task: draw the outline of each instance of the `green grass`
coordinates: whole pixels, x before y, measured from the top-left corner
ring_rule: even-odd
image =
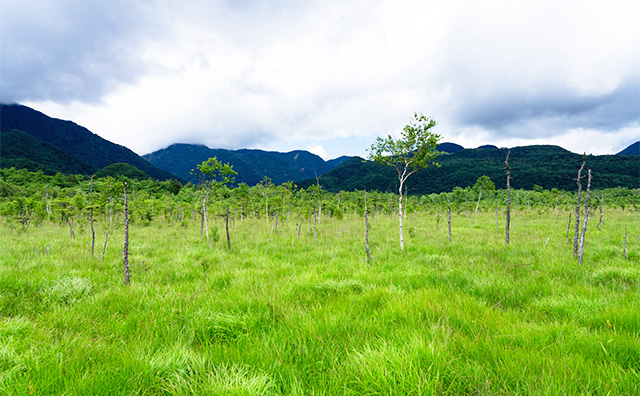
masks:
[[[572,258],[572,240],[565,241],[567,216],[520,211],[512,223],[511,246],[505,246],[503,224],[496,234],[495,213],[478,213],[475,218],[453,215],[453,241],[449,243],[446,223],[426,214],[409,215],[405,223],[405,252],[399,250],[397,222],[388,216],[376,216],[371,225],[372,262],[365,260],[363,219],[320,220],[317,247],[305,221],[298,241],[296,220],[280,223],[278,235],[265,220],[235,220],[231,225],[232,251],[227,252],[223,225],[218,218],[220,239],[211,250],[199,234],[199,224],[171,225],[160,222],[132,225],[130,232],[131,286],[122,286],[122,229],[112,229],[103,261],[91,257],[88,225],[76,226],[76,239],[70,238],[68,228],[53,224],[33,225],[25,232],[0,227],[0,394],[12,395],[192,395],[509,395],[640,394],[640,226],[632,212],[606,211],[600,232],[591,221],[586,237],[584,266]],[[97,226],[96,256],[101,256],[105,229]],[[627,259],[622,259],[623,226],[628,226]]]

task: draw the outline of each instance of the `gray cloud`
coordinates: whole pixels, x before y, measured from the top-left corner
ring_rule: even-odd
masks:
[[[4,102],[35,100],[50,100],[58,102],[78,101],[91,102],[99,101],[103,95],[122,83],[131,83],[143,72],[136,49],[146,35],[153,35],[161,32],[150,29],[149,12],[142,3],[123,0],[109,1],[49,1],[27,0],[3,3],[0,15],[0,37],[2,41],[0,48],[0,74],[2,81],[0,100]]]
[[[462,96],[455,117],[462,125],[477,126],[500,133],[501,132],[519,133],[524,137],[531,131],[515,128],[519,125],[535,122],[547,126],[546,136],[551,136],[560,129],[581,127],[608,130],[616,130],[638,122],[640,115],[640,91],[637,79],[627,79],[612,92],[598,95],[582,95],[571,90],[546,91],[528,95],[524,92],[514,92],[496,91],[482,98],[469,98]]]

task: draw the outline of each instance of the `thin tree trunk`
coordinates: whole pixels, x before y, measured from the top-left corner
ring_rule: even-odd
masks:
[[[403,231],[403,216],[402,197],[403,199],[402,189],[403,185],[402,180],[400,180],[399,195],[398,215],[399,225],[399,230],[400,244],[401,250],[404,250]]]
[[[569,215],[569,219],[568,222],[567,231],[565,237],[565,242],[568,238],[568,234],[570,230],[571,222],[572,213],[570,211]]]
[[[583,222],[582,230],[580,238],[579,255],[579,260],[580,264],[583,264],[583,252],[585,236],[587,228],[587,224],[589,212],[589,202],[590,194],[591,172],[590,168],[588,171],[588,183],[585,200],[585,212]]]
[[[368,215],[367,200],[366,189],[364,193],[365,195],[365,208],[364,212],[365,218],[366,231],[365,238],[366,243],[365,247],[366,247],[367,260],[370,261],[371,259],[370,251],[369,246],[369,230]]]
[[[114,201],[112,196],[110,196],[110,211],[109,213],[110,229],[113,230],[113,211]]]
[[[499,232],[499,212],[497,203],[495,207],[496,217],[496,234],[500,233]]]
[[[226,208],[226,225],[225,223],[227,240],[228,251],[230,251],[231,247],[230,241],[229,226],[229,207],[227,203]]]
[[[448,206],[447,205],[448,215],[448,225],[449,239],[450,243],[452,241],[451,222],[451,208],[449,196],[450,195],[446,194]]]
[[[584,168],[586,161],[586,155],[583,154],[583,162],[578,172],[577,182],[578,190],[577,194],[576,215],[575,221],[574,244],[573,254],[575,258],[578,254],[578,249],[580,233],[580,219],[581,197],[581,193],[582,189],[581,184],[581,173]]]
[[[91,245],[91,257],[94,257],[95,237],[95,233],[93,223],[93,209],[91,200],[92,194],[92,190],[93,180],[94,176],[92,174],[90,181],[90,206],[89,210],[90,226],[92,238]]]
[[[71,217],[67,217],[67,219],[66,219],[69,226],[70,232],[70,236],[73,238],[75,238],[75,234],[74,234],[72,222],[70,218]]]
[[[276,207],[275,214],[275,218],[274,231],[277,235],[277,231],[278,225],[279,215]]]
[[[103,258],[106,250],[108,237],[109,233],[109,230],[107,229],[106,231],[104,244],[102,254],[100,258],[100,262]]]
[[[51,203],[48,196],[48,186],[45,186],[45,199],[46,203],[47,221],[51,220],[50,219],[51,211]]]
[[[477,214],[478,208],[479,208],[479,204],[481,199],[481,194],[482,190],[479,190],[479,196],[476,207],[474,213],[474,215]]]
[[[204,196],[203,194],[202,205],[202,209],[201,207],[202,212],[201,231],[201,238],[202,236],[202,228],[204,228],[204,234],[205,232],[207,242],[210,248],[212,248],[212,245],[210,241],[208,230],[208,225],[207,221],[208,216],[206,204],[206,201],[208,197],[209,193],[209,191],[208,190]]]
[[[313,214],[314,220],[314,241],[316,246],[317,244],[317,227],[316,222],[317,224],[317,218],[316,220],[317,215],[315,203],[314,204],[314,210]]]
[[[130,274],[128,257],[129,237],[128,207],[127,192],[127,183],[123,181],[124,189],[124,208],[123,212],[124,218],[124,239],[123,258],[124,280],[124,285],[130,285]]]
[[[507,193],[506,214],[506,218],[505,237],[506,245],[508,246],[510,242],[510,211],[511,199],[510,176],[510,168],[508,163],[508,159],[510,154],[510,149],[507,154],[506,161],[505,160],[506,167],[507,183]]]

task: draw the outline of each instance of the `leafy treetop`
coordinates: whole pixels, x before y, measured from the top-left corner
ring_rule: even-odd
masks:
[[[196,166],[199,172],[200,184],[204,186],[209,190],[216,188],[229,183],[234,183],[237,172],[233,170],[233,167],[227,163],[223,164],[214,157],[203,162]]]
[[[395,139],[390,135],[386,138],[378,137],[369,150],[370,154],[369,158],[381,164],[390,165],[396,169],[399,179],[403,182],[410,175],[433,164],[437,166],[438,164],[434,162],[439,153],[436,148],[436,144],[441,138],[441,136],[430,131],[430,129],[436,126],[436,121],[421,114],[414,113],[412,120],[402,129],[401,138]]]

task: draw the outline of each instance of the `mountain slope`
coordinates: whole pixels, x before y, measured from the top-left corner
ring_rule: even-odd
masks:
[[[473,186],[479,177],[487,174],[499,189],[505,187],[505,162],[507,149],[482,148],[484,149],[466,149],[453,154],[441,155],[438,159],[441,167],[431,167],[417,173],[408,180],[409,194],[425,194],[451,191],[455,187]],[[536,184],[546,189],[555,188],[570,191],[577,189],[575,179],[582,160],[582,155],[575,154],[556,146],[527,146],[512,148],[509,160],[513,188],[532,189]],[[364,163],[361,159],[348,161],[320,177],[320,184],[326,189],[334,192],[365,188],[383,191],[397,191],[397,176],[392,168],[369,162]],[[595,156],[587,156],[585,169],[592,169],[593,178],[592,189],[619,187],[640,188],[640,157],[611,155]],[[303,188],[316,183],[314,178],[297,183]]]
[[[38,139],[25,132],[15,129],[3,132],[0,132],[0,167],[5,168],[14,167],[27,169],[31,171],[42,171],[47,174],[63,173],[68,174],[74,174],[91,173],[95,172],[97,168],[85,161],[70,153],[51,144]]]
[[[176,178],[169,173],[155,167],[127,148],[108,141],[80,126],[70,121],[66,121],[49,117],[42,113],[25,106],[14,104],[9,105],[1,104],[0,109],[0,131],[4,132],[16,129],[27,133],[38,140],[51,144],[90,164],[92,168],[83,169],[81,173],[88,174],[113,163],[127,163],[134,166],[154,178],[161,180],[166,180]],[[25,158],[23,159],[37,162],[38,158]]]
[[[618,153],[616,154],[619,155],[631,155],[640,156],[640,141],[637,141]]]
[[[183,144],[174,144],[168,147],[142,156],[154,165],[193,183],[197,183],[197,178],[191,174],[192,170],[197,170],[196,166],[211,157],[216,157],[221,163],[229,163],[238,174],[235,179],[237,183],[245,183],[253,186],[268,176],[274,184],[281,184],[288,181],[294,181],[311,178],[325,173],[334,167],[345,161],[349,157],[342,157],[326,162],[318,156],[309,152],[299,150],[285,153],[246,149],[238,150],[211,149],[203,145]]]

